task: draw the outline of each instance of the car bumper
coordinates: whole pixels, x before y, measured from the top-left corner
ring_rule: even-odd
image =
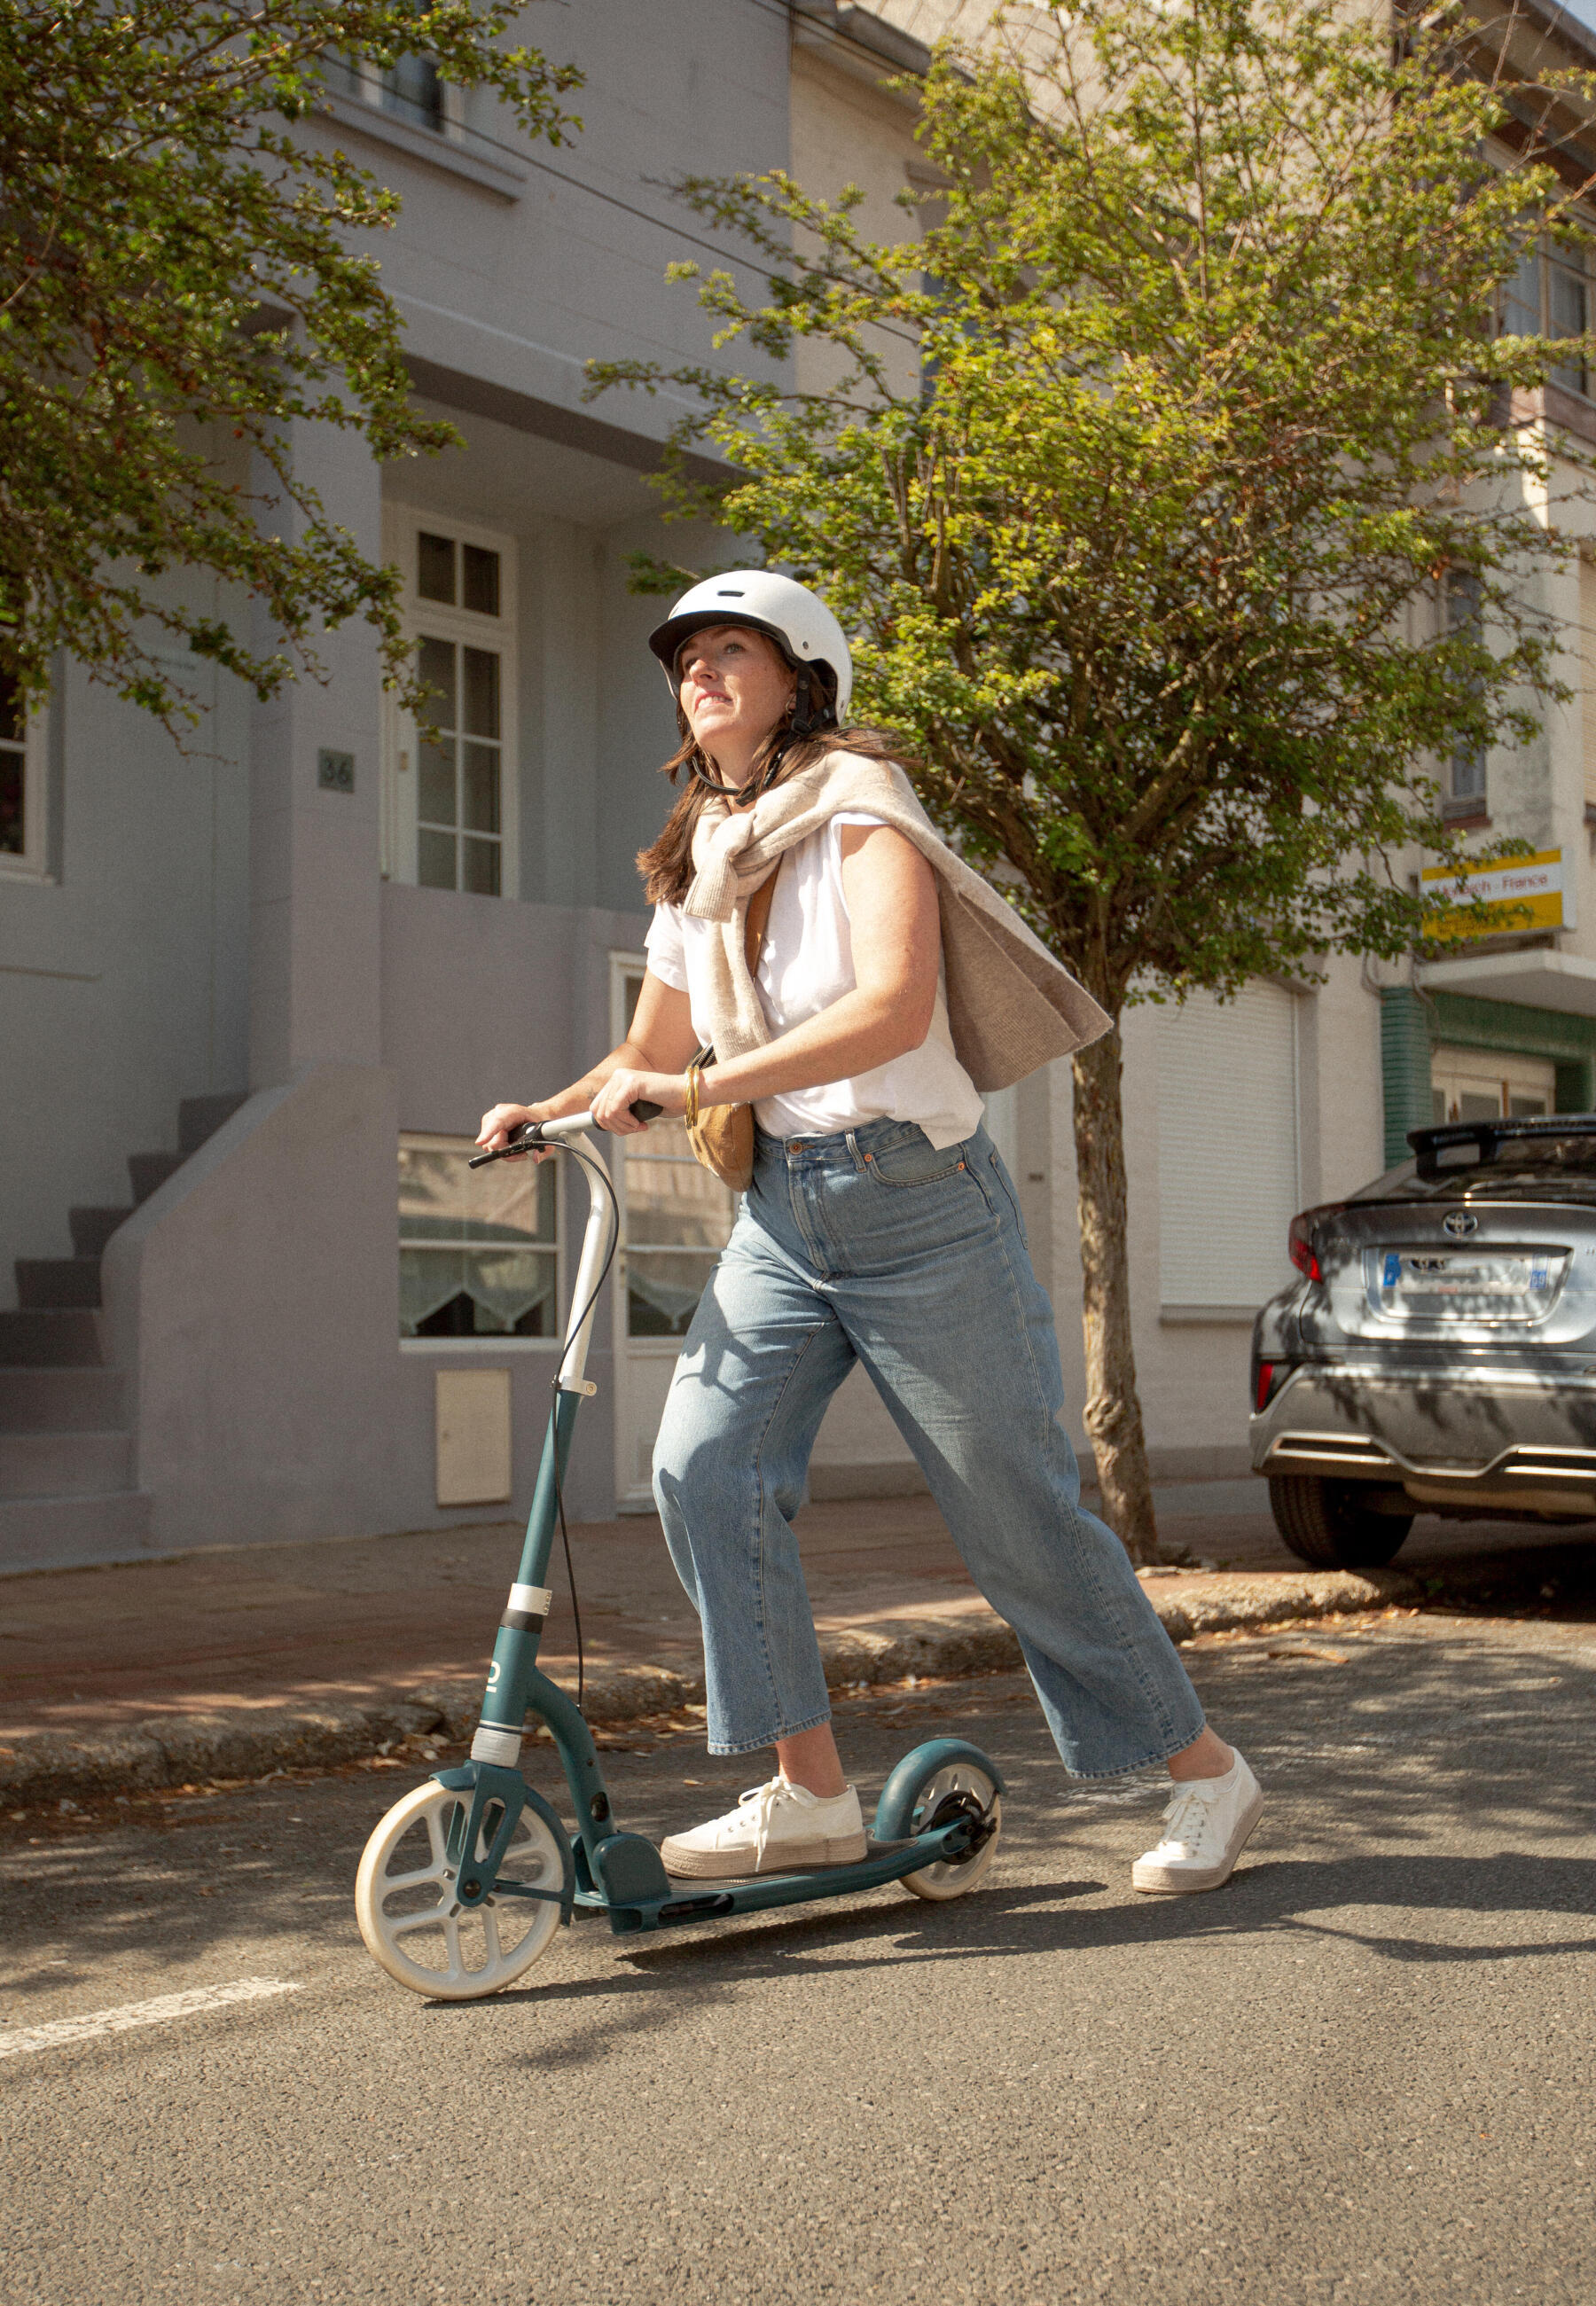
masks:
[[[1596,1378],[1472,1370],[1454,1374],[1430,1370],[1404,1375],[1348,1364],[1301,1366],[1249,1425],[1252,1465],[1259,1473],[1329,1476],[1399,1489],[1415,1505],[1581,1516],[1596,1516]]]

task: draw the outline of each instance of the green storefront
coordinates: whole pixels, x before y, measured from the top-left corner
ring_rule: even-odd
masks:
[[[1542,1112],[1587,1112],[1596,1106],[1596,1017],[1446,990],[1396,986],[1381,989],[1381,1044],[1386,1160],[1393,1166],[1409,1157],[1408,1131],[1449,1118],[1472,1119]]]

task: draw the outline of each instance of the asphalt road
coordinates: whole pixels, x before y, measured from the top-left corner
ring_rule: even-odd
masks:
[[[1243,1870],[1223,1893],[1174,1901],[1136,1898],[1127,1871],[1157,1818],[1153,1783],[1079,1791],[1062,1778],[1023,1685],[995,1679],[858,1702],[841,1710],[845,1750],[872,1793],[898,1752],[947,1722],[991,1747],[1013,1784],[999,1867],[969,1900],[928,1908],[898,1891],[670,1937],[614,1941],[592,1920],[559,1934],[525,1989],[482,2006],[429,2006],[387,1982],[358,1943],[349,1888],[364,1835],[415,1772],[363,1772],[6,1826],[0,2080],[1,2297],[66,2306],[130,2306],[166,2300],[398,2306],[654,2306],[654,2302],[1581,2302],[1596,2297],[1596,1627],[1427,1620],[1213,1644],[1190,1653],[1212,1716],[1255,1760],[1272,1804]],[[622,1822],[657,1832],[718,1809],[752,1773],[679,1736],[609,1764]],[[24,2028],[252,1978],[295,1989],[21,2050]]]

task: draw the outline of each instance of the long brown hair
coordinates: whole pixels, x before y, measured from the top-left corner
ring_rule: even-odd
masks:
[[[713,765],[698,747],[679,703],[676,711],[681,744],[661,770],[674,786],[685,771],[687,780],[656,840],[639,852],[636,861],[648,902],[677,904],[683,900],[694,876],[692,849],[696,824],[719,780]],[[852,725],[795,738],[787,721],[771,731],[751,764],[748,785],[756,786],[780,756],[778,764],[763,787],[771,790],[822,760],[830,751],[843,750],[874,760],[911,766],[912,756],[892,732],[869,725]]]

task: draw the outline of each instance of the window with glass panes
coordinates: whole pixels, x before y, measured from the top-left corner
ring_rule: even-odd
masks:
[[[1431,1094],[1433,1123],[1548,1115],[1557,1109],[1557,1066],[1552,1059],[1440,1046],[1434,1047],[1431,1059]]]
[[[1522,252],[1516,271],[1502,290],[1501,327],[1504,335],[1537,335],[1555,339],[1583,337],[1591,322],[1591,283],[1583,251],[1540,240]],[[1583,396],[1590,394],[1591,375],[1582,354],[1557,365],[1549,372],[1549,380]]]
[[[422,54],[401,57],[388,69],[344,54],[329,53],[322,63],[327,85],[334,93],[372,105],[411,125],[446,134],[449,126],[447,90],[433,59]]]
[[[434,733],[422,736],[417,747],[417,878],[419,884],[498,896],[502,889],[502,740],[499,653],[435,636],[422,636],[418,666],[428,690],[427,713]]]
[[[644,1135],[623,1139],[627,1334],[635,1338],[684,1336],[713,1268],[729,1237],[735,1214],[735,1197],[693,1154],[681,1121],[656,1121]]]
[[[557,1338],[559,1332],[556,1164],[501,1163],[473,1172],[467,1158],[476,1149],[469,1140],[408,1133],[399,1140],[398,1187],[401,1335],[406,1338]]]
[[[42,876],[46,865],[43,732],[43,714],[29,715],[19,683],[11,675],[0,672],[0,875]]]
[[[510,577],[507,548],[423,522],[408,529],[404,546],[411,561],[411,619],[427,704],[412,730],[414,746],[400,745],[395,782],[394,868],[421,885],[490,897],[513,893],[514,875],[506,857],[512,833],[513,764],[508,741],[513,708]]]
[[[404,56],[380,75],[382,109],[414,124],[441,132],[445,126],[444,86],[434,60],[423,55]]]
[[[26,854],[28,844],[28,815],[26,724],[19,687],[12,676],[0,672],[0,856],[19,859]]]
[[[736,1197],[693,1154],[683,1122],[658,1120],[644,1133],[619,1139],[627,1336],[634,1338],[681,1337],[686,1332],[713,1265],[729,1237],[736,1213]],[[625,1025],[629,1027],[642,985],[643,970],[627,968],[622,984]]]
[[[1447,814],[1453,816],[1472,816],[1484,809],[1487,793],[1487,765],[1483,749],[1464,740],[1454,747],[1444,802]],[[1481,578],[1472,571],[1451,571],[1445,582],[1445,606],[1448,632],[1479,638],[1481,625],[1482,590]]]

